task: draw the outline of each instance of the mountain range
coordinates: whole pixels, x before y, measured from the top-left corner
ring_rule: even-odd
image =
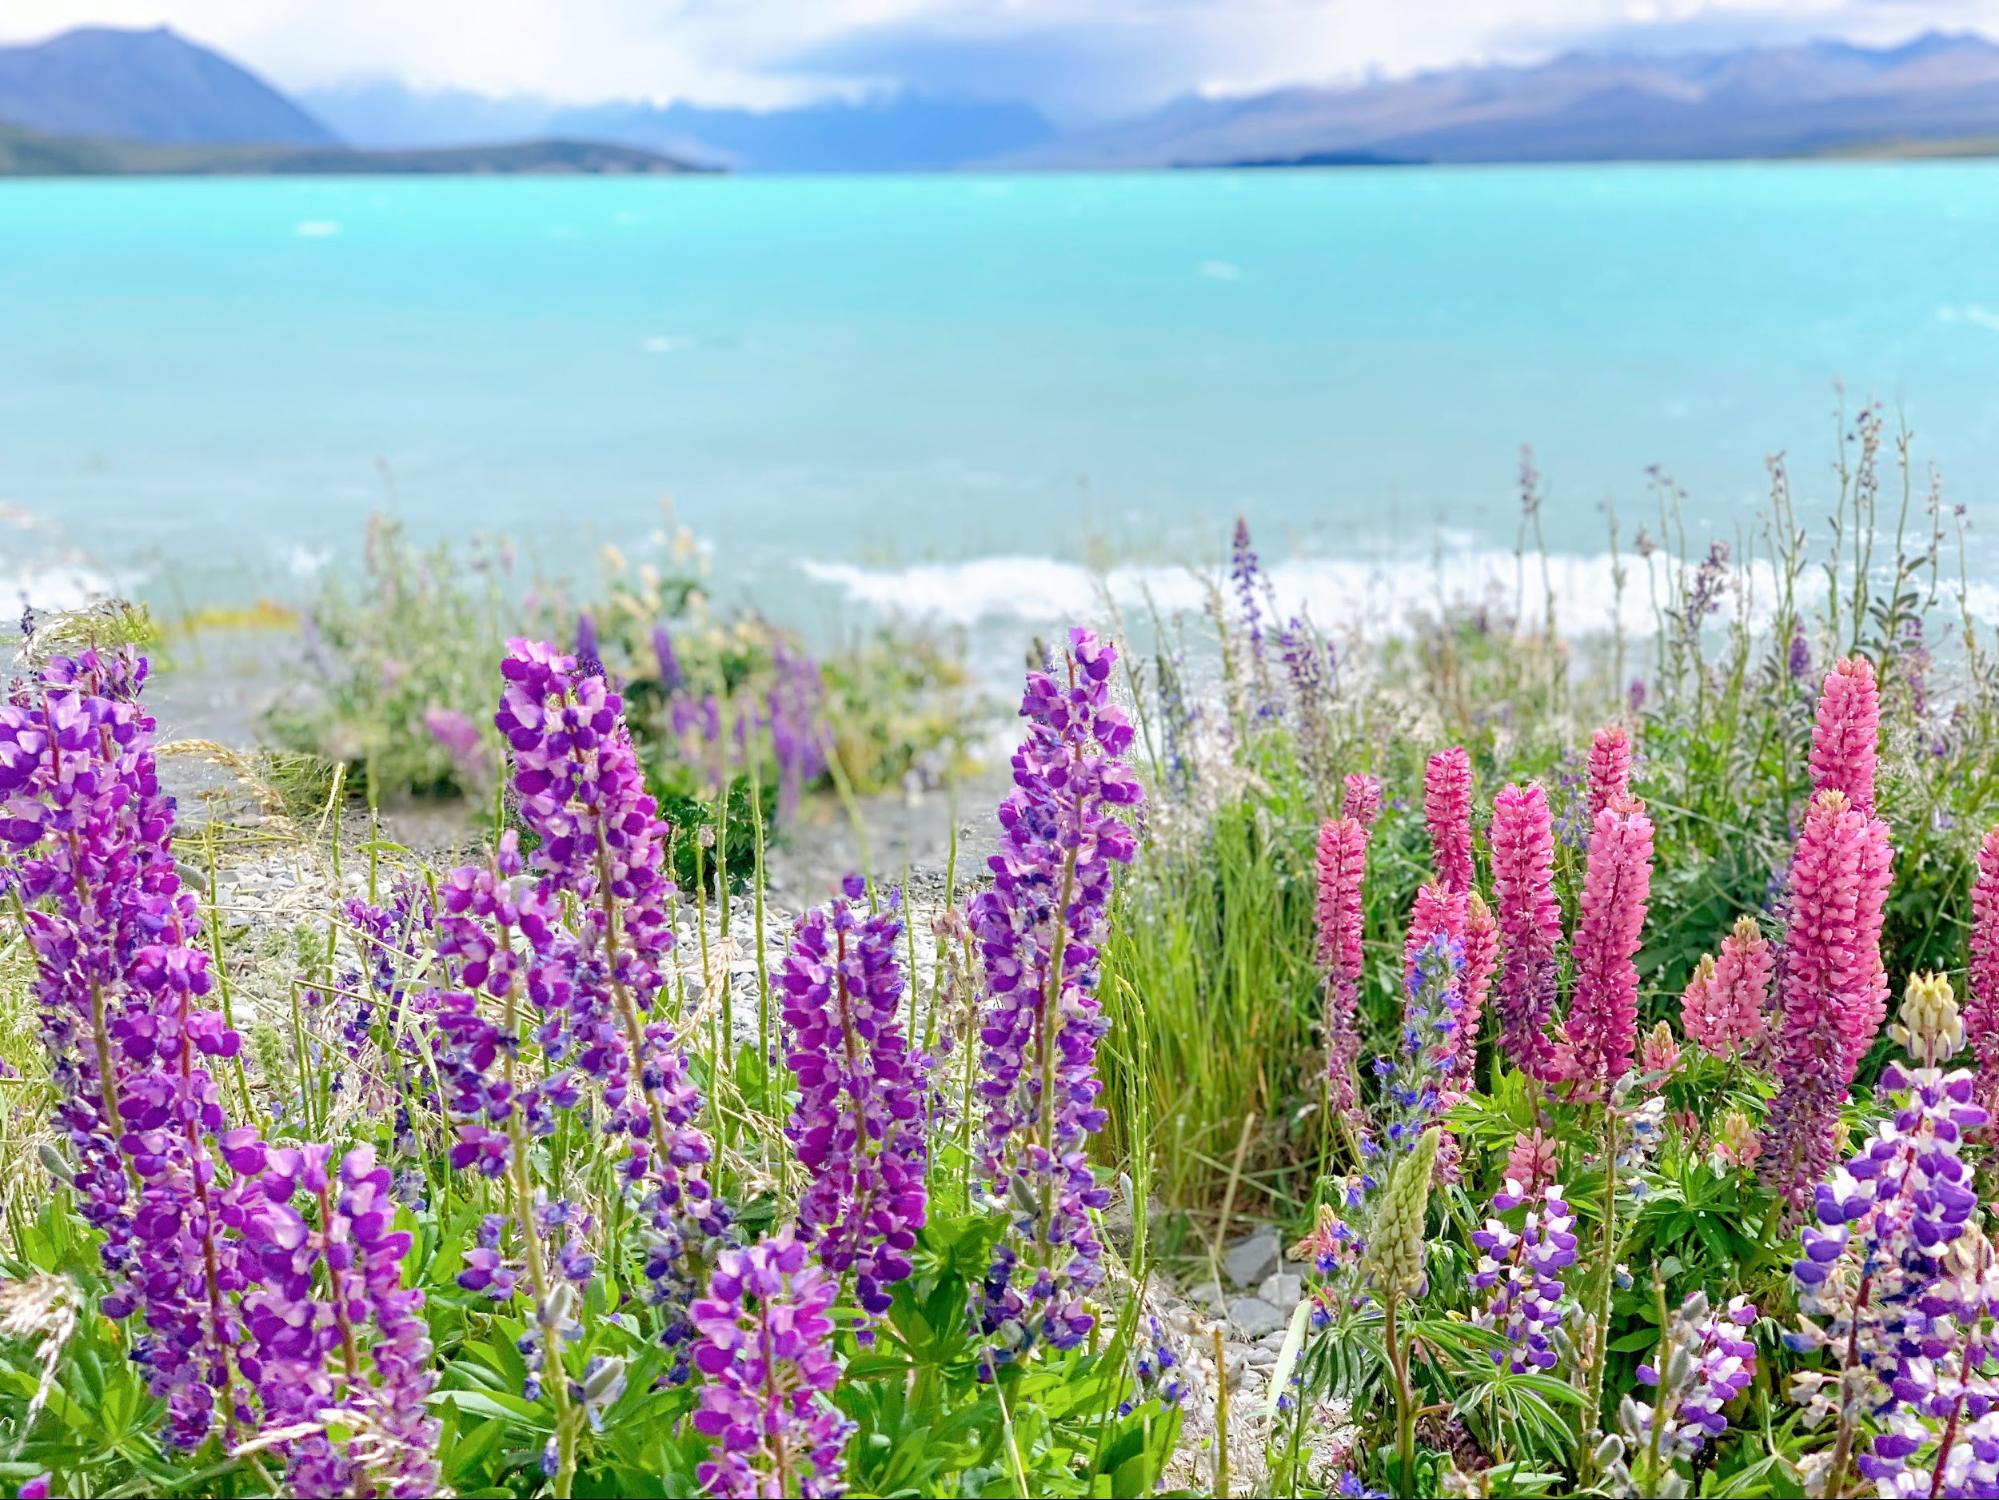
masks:
[[[540,98],[422,90],[384,81],[288,96],[240,65],[174,33],[88,27],[27,46],[0,47],[0,121],[12,126],[12,161],[94,160],[98,170],[669,170],[683,162],[751,171],[1115,168],[1708,158],[1856,153],[1985,152],[1999,136],[1999,45],[1974,35],[1933,33],[1885,50],[1832,42],[1675,54],[1577,50],[1535,65],[1462,67],[1355,87],[1296,86],[1233,98],[1184,97],[1136,118],[1064,133],[1026,102],[936,98],[908,92],[765,111],[618,100],[578,106]]]

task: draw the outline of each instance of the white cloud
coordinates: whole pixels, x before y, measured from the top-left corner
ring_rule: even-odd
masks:
[[[540,94],[577,101],[632,95],[769,105],[842,88],[901,83],[947,92],[1028,97],[1067,114],[1129,109],[1184,91],[1241,92],[1292,81],[1334,81],[1484,60],[1522,61],[1598,35],[1700,44],[1829,34],[1881,43],[1933,26],[1999,29],[1999,0],[341,0],[9,0],[0,13],[0,39],[25,40],[85,22],[127,26],[170,25],[296,88],[388,75],[419,85]]]

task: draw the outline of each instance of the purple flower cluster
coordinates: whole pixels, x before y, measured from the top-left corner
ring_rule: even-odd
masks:
[[[801,1231],[827,1271],[855,1273],[857,1298],[865,1313],[878,1316],[890,1306],[889,1286],[911,1274],[910,1253],[926,1214],[928,1060],[910,1049],[898,1011],[905,984],[895,950],[903,928],[893,893],[885,910],[865,916],[851,903],[863,893],[859,877],[849,877],[846,896],[801,918],[778,980],[784,1021],[791,1036],[790,1064],[801,1093],[785,1131],[811,1180],[798,1202]]]
[[[815,1500],[843,1494],[844,1446],[852,1427],[828,1399],[841,1374],[831,1349],[834,1329],[831,1311],[838,1283],[787,1231],[750,1248],[722,1250],[706,1296],[693,1302],[694,1366],[706,1377],[692,1421],[695,1429],[711,1439],[711,1458],[696,1469],[704,1493],[727,1497],[797,1496]]]
[[[432,997],[437,1053],[447,1107],[459,1129],[452,1165],[496,1177],[514,1173],[517,1220],[532,1213],[522,1155],[527,1139],[552,1131],[558,1111],[578,1107],[592,1084],[603,1103],[602,1130],[629,1143],[624,1176],[639,1194],[652,1236],[646,1268],[656,1299],[669,1309],[665,1338],[676,1344],[687,1334],[680,1312],[694,1288],[695,1240],[723,1234],[726,1222],[705,1181],[712,1146],[696,1124],[702,1104],[676,1033],[653,1016],[673,942],[664,856],[666,829],[645,786],[617,695],[604,680],[546,645],[516,640],[500,668],[506,684],[496,722],[510,748],[521,822],[540,839],[531,863],[523,865],[514,836],[506,835],[485,865],[455,869],[439,886],[438,953],[458,989]],[[524,1029],[544,1061],[526,1084],[519,1079]],[[544,1275],[536,1291],[542,1323],[557,1285]]]
[[[1491,1201],[1495,1215],[1509,1213],[1528,1204],[1521,1230],[1515,1232],[1500,1218],[1491,1216],[1471,1238],[1482,1255],[1468,1283],[1474,1290],[1493,1294],[1477,1322],[1500,1333],[1505,1345],[1491,1354],[1494,1364],[1505,1363],[1513,1373],[1554,1370],[1562,1355],[1555,1339],[1572,1304],[1567,1300],[1562,1275],[1577,1258],[1578,1242],[1574,1230],[1575,1219],[1560,1185],[1550,1185],[1532,1200],[1524,1194],[1519,1183],[1509,1180]]]
[[[171,853],[173,803],[158,789],[150,718],[138,708],[144,658],[88,652],[49,664],[36,686],[17,688],[0,711],[0,841],[16,848],[15,889],[39,966],[37,994],[83,1217],[105,1236],[100,1252],[111,1286],[99,1306],[111,1318],[136,1320],[130,1354],[167,1405],[170,1440],[191,1449],[211,1435],[218,1410],[232,1437],[334,1417],[361,1436],[337,1441],[324,1430],[270,1439],[285,1460],[287,1493],[420,1495],[434,1491],[436,1426],[423,1413],[432,1378],[421,1294],[400,1285],[409,1236],[394,1230],[390,1178],[365,1147],[349,1153],[331,1180],[329,1146],[267,1147],[250,1128],[230,1127],[207,1063],[236,1055],[240,1039],[207,1004],[208,955],[193,943],[199,912],[175,873]],[[301,1191],[312,1201],[309,1219],[292,1206]]]
[[[1636,1369],[1639,1382],[1659,1389],[1657,1405],[1627,1400],[1626,1425],[1637,1445],[1650,1450],[1654,1444],[1661,1463],[1692,1458],[1706,1443],[1718,1439],[1728,1425],[1723,1409],[1747,1388],[1756,1370],[1755,1347],[1742,1333],[1758,1319],[1758,1309],[1743,1296],[1734,1297],[1721,1313],[1712,1313],[1705,1294],[1696,1292],[1676,1311],[1666,1331],[1663,1367],[1646,1362]]]
[[[1908,1463],[1944,1427],[1945,1475],[1922,1474],[1918,1486],[1923,1494],[1984,1493],[1949,1478],[1951,1467],[1993,1475],[1999,1460],[1999,1396],[1986,1372],[1999,1293],[1990,1243],[1975,1233],[1978,1203],[1971,1166],[1961,1156],[1966,1135],[1989,1122],[1969,1070],[1945,1071],[1932,1064],[1910,1068],[1898,1060],[1885,1070],[1879,1089],[1900,1096],[1896,1112],[1849,1161],[1817,1186],[1813,1201],[1818,1223],[1803,1230],[1803,1254],[1793,1268],[1805,1321],[1786,1341],[1799,1351],[1829,1345],[1868,1376],[1865,1409],[1889,1426],[1856,1461],[1860,1473],[1891,1494],[1917,1492]]]
[[[981,1019],[984,1175],[1013,1228],[995,1252],[976,1315],[996,1363],[1017,1358],[1038,1341],[1063,1349],[1081,1342],[1093,1324],[1084,1300],[1101,1275],[1101,1249],[1087,1215],[1108,1202],[1087,1161],[1087,1138],[1104,1124],[1095,1051],[1105,1025],[1095,997],[1098,951],[1115,866],[1132,860],[1136,837],[1117,812],[1139,805],[1142,787],[1123,761],[1133,730],[1109,695],[1116,651],[1080,628],[1070,633],[1065,685],[1048,672],[1029,672],[1021,713],[1030,726],[1012,761],[1015,789],[999,808],[1000,850],[989,861],[995,881],[971,903],[970,918],[983,958],[987,992]]]

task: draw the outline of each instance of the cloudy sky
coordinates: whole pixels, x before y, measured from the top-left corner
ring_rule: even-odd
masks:
[[[1476,60],[1525,61],[1580,42],[1680,47],[1835,36],[1880,44],[1933,27],[1999,32],[1999,0],[338,0],[7,0],[0,7],[0,40],[27,40],[85,22],[136,27],[163,24],[231,53],[288,87],[305,88],[389,76],[411,84],[584,101],[624,95],[766,105],[896,85],[955,95],[1028,98],[1062,117],[1125,112],[1189,91],[1242,92],[1294,81],[1342,81]]]

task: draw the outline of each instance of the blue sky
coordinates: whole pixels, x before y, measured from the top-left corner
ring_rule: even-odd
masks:
[[[292,88],[391,76],[417,86],[542,95],[573,101],[629,96],[765,105],[899,86],[955,95],[1027,98],[1065,119],[1129,112],[1186,92],[1238,93],[1294,82],[1341,82],[1466,62],[1532,60],[1568,46],[1598,42],[1678,47],[1836,36],[1869,43],[1892,42],[1932,27],[1999,32],[1999,0],[338,0],[8,0],[0,10],[0,39],[26,40],[82,23],[142,26],[165,24],[225,50]]]

